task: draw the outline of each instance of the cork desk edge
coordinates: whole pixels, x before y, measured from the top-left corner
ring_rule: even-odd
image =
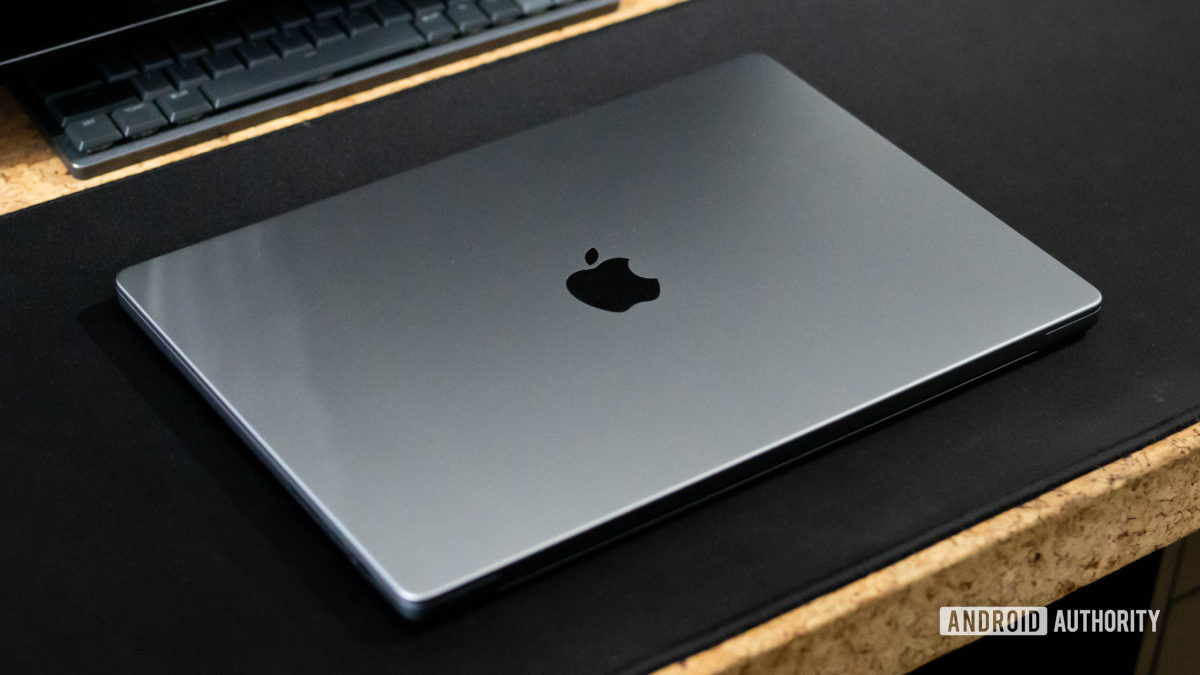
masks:
[[[659,671],[671,675],[720,672],[906,672],[967,643],[974,638],[940,636],[936,623],[940,605],[1045,605],[1157,549],[1165,547],[1200,528],[1200,427],[1199,423],[993,517],[866,576]],[[680,3],[686,0],[623,0],[616,11],[270,121],[85,181],[72,178],[6,90],[0,87],[0,215],[8,213],[303,122],[354,105]]]

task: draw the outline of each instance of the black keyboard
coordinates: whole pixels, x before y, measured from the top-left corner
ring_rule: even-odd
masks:
[[[619,0],[300,0],[207,16],[201,24],[112,49],[78,64],[56,65],[54,71],[35,74],[15,90],[75,177],[86,178],[320,102],[475,53],[614,9]]]

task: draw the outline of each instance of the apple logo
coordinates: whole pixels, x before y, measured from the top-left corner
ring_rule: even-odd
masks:
[[[611,258],[592,268],[577,271],[569,276],[566,282],[567,289],[577,299],[591,306],[613,312],[623,312],[640,302],[652,301],[660,296],[660,286],[658,280],[641,277],[630,271],[628,258]],[[594,265],[599,256],[596,248],[590,248],[585,255],[585,260],[588,265]]]

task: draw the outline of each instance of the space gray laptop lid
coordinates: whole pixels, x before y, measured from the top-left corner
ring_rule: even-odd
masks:
[[[897,408],[1038,348],[1060,327],[1093,315],[1101,299],[1096,289],[766,56],[752,55],[127,268],[117,277],[121,302],[401,608],[411,615],[464,589],[481,586],[606,524],[634,525],[638,514],[691,486],[719,487],[715,479],[770,455],[774,463],[817,445],[798,443],[850,419],[856,429]]]

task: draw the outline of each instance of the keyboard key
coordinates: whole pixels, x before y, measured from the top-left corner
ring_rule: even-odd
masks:
[[[500,25],[508,23],[519,17],[521,13],[520,9],[510,0],[479,0],[478,4],[482,11],[486,14],[493,24]]]
[[[530,15],[544,11],[550,8],[553,4],[552,0],[513,0],[519,7],[523,14]]]
[[[113,82],[130,78],[139,73],[137,68],[132,61],[124,57],[118,56],[102,59],[98,64],[99,69],[107,82]]]
[[[139,102],[113,111],[110,115],[111,119],[126,138],[136,138],[147,135],[166,125],[167,121],[154,104],[147,102]]]
[[[256,40],[261,38],[268,37],[275,33],[277,29],[273,21],[264,14],[256,13],[250,13],[239,18],[236,22],[239,29],[243,37],[247,40]]]
[[[334,22],[321,20],[313,22],[303,28],[305,34],[315,47],[320,47],[343,39],[347,36]]]
[[[200,86],[203,92],[217,110],[273,93],[277,90],[315,80],[367,63],[423,46],[425,41],[410,24],[402,23],[366,33],[352,40],[344,40],[326,45],[307,58],[282,59],[212,81]]]
[[[94,70],[90,68],[70,68],[59,71],[40,72],[34,77],[31,84],[35,91],[44,99],[50,99],[81,91],[93,89],[102,85],[104,81],[98,69]]]
[[[372,4],[374,0],[343,0],[342,5],[348,10],[359,10],[367,8]]]
[[[311,20],[310,16],[298,7],[291,4],[281,4],[274,7],[271,11],[271,15],[278,27],[284,31],[291,30],[302,26]]]
[[[224,24],[213,24],[204,29],[204,35],[205,39],[211,48],[216,51],[232,47],[242,42],[242,37],[230,27]]]
[[[143,100],[150,99],[174,90],[174,88],[161,71],[154,71],[134,77],[131,81],[138,94]]]
[[[237,46],[235,50],[247,68],[252,68],[264,63],[277,59],[279,56],[273,48],[264,40],[254,40]]]
[[[71,123],[64,130],[68,144],[76,150],[84,152],[91,152],[102,149],[122,139],[122,134],[105,114],[96,114]]]
[[[149,45],[138,50],[134,55],[134,59],[142,70],[146,72],[166,67],[174,62],[174,58],[165,48],[155,45]]]
[[[453,0],[447,3],[445,15],[457,28],[460,33],[467,34],[478,32],[490,25],[487,17],[475,4],[472,0]]]
[[[413,14],[419,18],[430,14],[441,13],[445,8],[445,2],[438,0],[403,0]]]
[[[397,0],[379,0],[371,9],[372,13],[384,27],[394,23],[404,21],[410,21],[413,17],[412,13],[402,4]]]
[[[197,89],[184,89],[158,98],[156,102],[159,108],[168,121],[173,124],[183,124],[199,118],[213,109],[210,104]]]
[[[168,67],[166,71],[167,76],[178,89],[183,89],[191,87],[210,79],[208,73],[195,61],[185,61],[185,62]]]
[[[215,79],[243,70],[244,67],[240,59],[234,54],[232,50],[223,50],[214,52],[201,58],[201,63],[214,80]]]
[[[282,57],[286,58],[299,53],[310,51],[314,48],[310,43],[299,31],[291,30],[284,30],[271,37],[270,40],[276,51]]]
[[[374,29],[380,26],[371,15],[364,11],[360,10],[353,10],[345,13],[337,19],[338,23],[349,36],[353,37],[362,33],[368,30]]]
[[[131,84],[130,80],[122,80],[111,84],[59,96],[48,100],[46,104],[48,112],[59,125],[64,127],[77,120],[103,112],[118,106],[138,102],[138,93]]]
[[[304,4],[313,18],[319,20],[332,18],[342,13],[342,7],[333,0],[307,0]]]
[[[176,34],[168,39],[168,46],[178,60],[183,61],[198,58],[209,52],[208,47],[204,40],[197,34],[188,32]]]
[[[449,41],[457,35],[457,29],[452,25],[441,12],[429,14],[419,15],[414,22],[414,26],[426,39],[431,46]]]

